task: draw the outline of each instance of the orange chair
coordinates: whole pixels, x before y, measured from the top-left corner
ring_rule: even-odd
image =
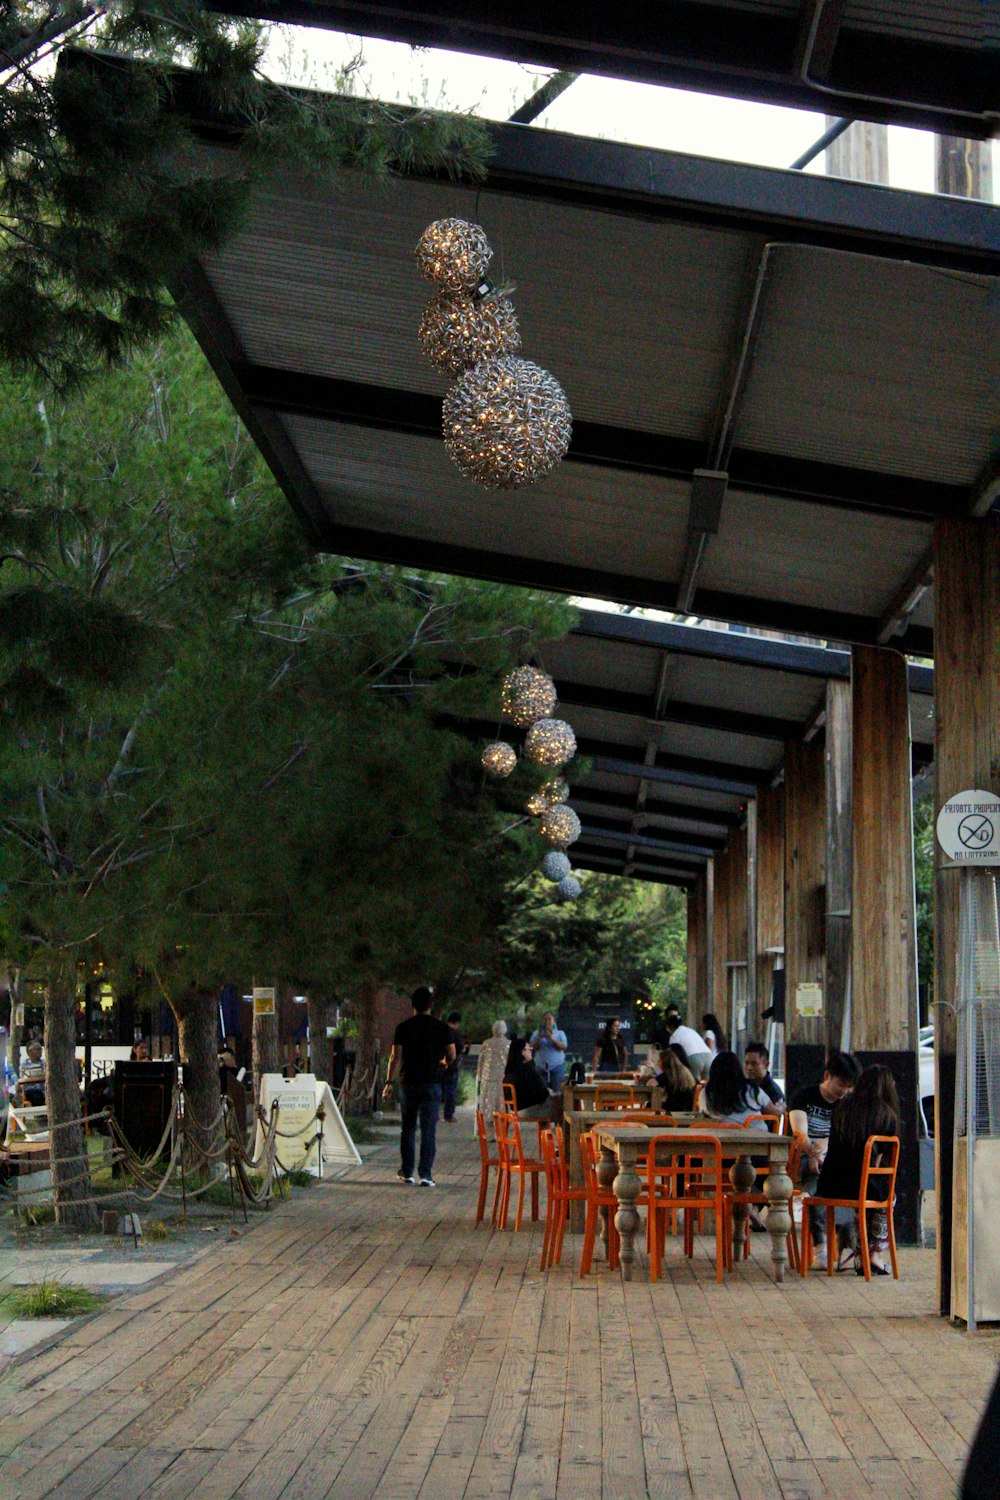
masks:
[[[481,1171],[479,1196],[475,1220],[476,1224],[484,1219],[490,1168],[497,1168],[497,1174],[492,1217],[494,1223],[501,1190],[501,1179],[499,1154],[495,1157],[490,1157],[485,1120],[481,1112],[476,1109],[476,1130],[480,1153]]]
[[[862,1268],[866,1281],[872,1280],[865,1211],[873,1208],[887,1214],[891,1265],[894,1278],[899,1279],[893,1211],[900,1144],[898,1136],[870,1136],[866,1143],[858,1199],[838,1199],[815,1196],[803,1196],[801,1274],[806,1277],[813,1258],[811,1225],[808,1211],[811,1205],[826,1208],[828,1275],[834,1276],[837,1258],[833,1251],[835,1244],[835,1211],[837,1207],[853,1209],[857,1214]],[[872,1177],[888,1178],[886,1199],[869,1197],[868,1188]]]
[[[726,1264],[726,1223],[722,1150],[721,1144],[715,1136],[692,1132],[685,1145],[695,1149],[681,1156],[673,1155],[662,1161],[657,1161],[657,1146],[662,1138],[651,1135],[646,1157],[647,1201],[649,1209],[647,1240],[650,1258],[650,1281],[658,1280],[661,1276],[667,1219],[679,1210],[684,1212],[684,1248],[688,1258],[693,1255],[694,1223],[707,1208],[715,1212],[716,1278],[721,1282]]]
[[[516,1114],[518,1109],[515,1089],[513,1084],[505,1081],[502,1085],[502,1090],[505,1107],[507,1112]]]
[[[522,1227],[525,1187],[529,1177],[531,1184],[531,1219],[536,1222],[539,1217],[538,1180],[544,1169],[541,1161],[525,1154],[517,1115],[497,1112],[495,1122],[501,1173],[503,1178],[498,1225],[502,1229],[506,1229],[512,1179],[516,1175],[518,1179],[518,1197],[514,1228],[518,1232]]]
[[[569,1204],[573,1201],[584,1201],[587,1189],[570,1185],[568,1165],[561,1128],[550,1128],[541,1133],[541,1152],[546,1175],[547,1205],[540,1269],[561,1264],[564,1236]]]
[[[634,1089],[620,1086],[610,1086],[606,1088],[599,1087],[595,1090],[594,1103],[594,1110],[613,1110],[630,1109],[637,1107],[637,1103]]]
[[[591,1271],[597,1234],[599,1213],[603,1209],[608,1209],[608,1267],[612,1269],[618,1267],[620,1238],[614,1223],[614,1216],[619,1204],[613,1191],[602,1189],[597,1178],[597,1149],[591,1133],[585,1131],[580,1138],[580,1144],[584,1183],[584,1197],[586,1208],[584,1236],[579,1273],[582,1278]]]

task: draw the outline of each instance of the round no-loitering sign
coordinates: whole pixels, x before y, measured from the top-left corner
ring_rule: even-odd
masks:
[[[938,816],[936,832],[939,844],[949,858],[959,864],[1000,865],[1000,797],[983,790],[972,790],[952,796],[942,808]]]

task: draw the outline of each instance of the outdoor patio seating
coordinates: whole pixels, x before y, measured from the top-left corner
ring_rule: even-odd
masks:
[[[832,1252],[835,1243],[836,1208],[853,1210],[858,1215],[858,1235],[862,1271],[866,1281],[871,1281],[871,1266],[865,1213],[870,1210],[882,1211],[887,1215],[890,1257],[893,1277],[898,1280],[899,1274],[893,1214],[900,1142],[896,1136],[871,1136],[866,1143],[858,1199],[847,1199],[803,1196],[801,1274],[807,1277],[813,1258],[812,1234],[809,1207],[820,1207],[826,1210],[827,1253],[827,1271],[829,1276],[835,1275],[837,1258]],[[887,1194],[885,1199],[869,1196],[869,1185],[872,1178],[886,1178]],[[873,1165],[873,1154],[878,1152],[884,1147],[885,1162]]]

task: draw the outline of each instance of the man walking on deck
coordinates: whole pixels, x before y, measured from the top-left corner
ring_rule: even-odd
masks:
[[[384,1097],[391,1096],[393,1080],[399,1073],[401,1088],[401,1166],[397,1174],[402,1181],[412,1184],[414,1180],[417,1125],[420,1129],[419,1175],[421,1187],[435,1187],[432,1175],[436,1148],[436,1129],[445,1066],[456,1058],[456,1050],[451,1028],[443,1021],[430,1015],[433,994],[428,987],[420,987],[410,996],[414,1015],[397,1026],[389,1058]]]

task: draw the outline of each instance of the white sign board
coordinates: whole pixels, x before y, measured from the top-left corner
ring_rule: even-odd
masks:
[[[795,997],[795,1005],[796,1013],[801,1017],[820,1017],[823,1013],[823,991],[822,986],[816,983],[801,983],[796,986]]]
[[[264,1074],[261,1081],[261,1107],[269,1119],[273,1101],[279,1101],[277,1157],[285,1170],[302,1170],[321,1176],[320,1164],[317,1159],[318,1111],[323,1109],[322,1136],[322,1165],[361,1165],[361,1159],[327,1083],[318,1081],[313,1074],[300,1074],[294,1079],[285,1079],[279,1074]],[[263,1128],[258,1121],[255,1155],[259,1155],[263,1142]]]
[[[275,987],[256,987],[252,988],[253,1006],[253,1012],[255,1016],[266,1016],[275,1014]]]
[[[1000,797],[983,790],[972,790],[960,793],[948,799],[938,815],[936,832],[939,844],[947,857],[957,864],[982,865],[1000,865]]]

